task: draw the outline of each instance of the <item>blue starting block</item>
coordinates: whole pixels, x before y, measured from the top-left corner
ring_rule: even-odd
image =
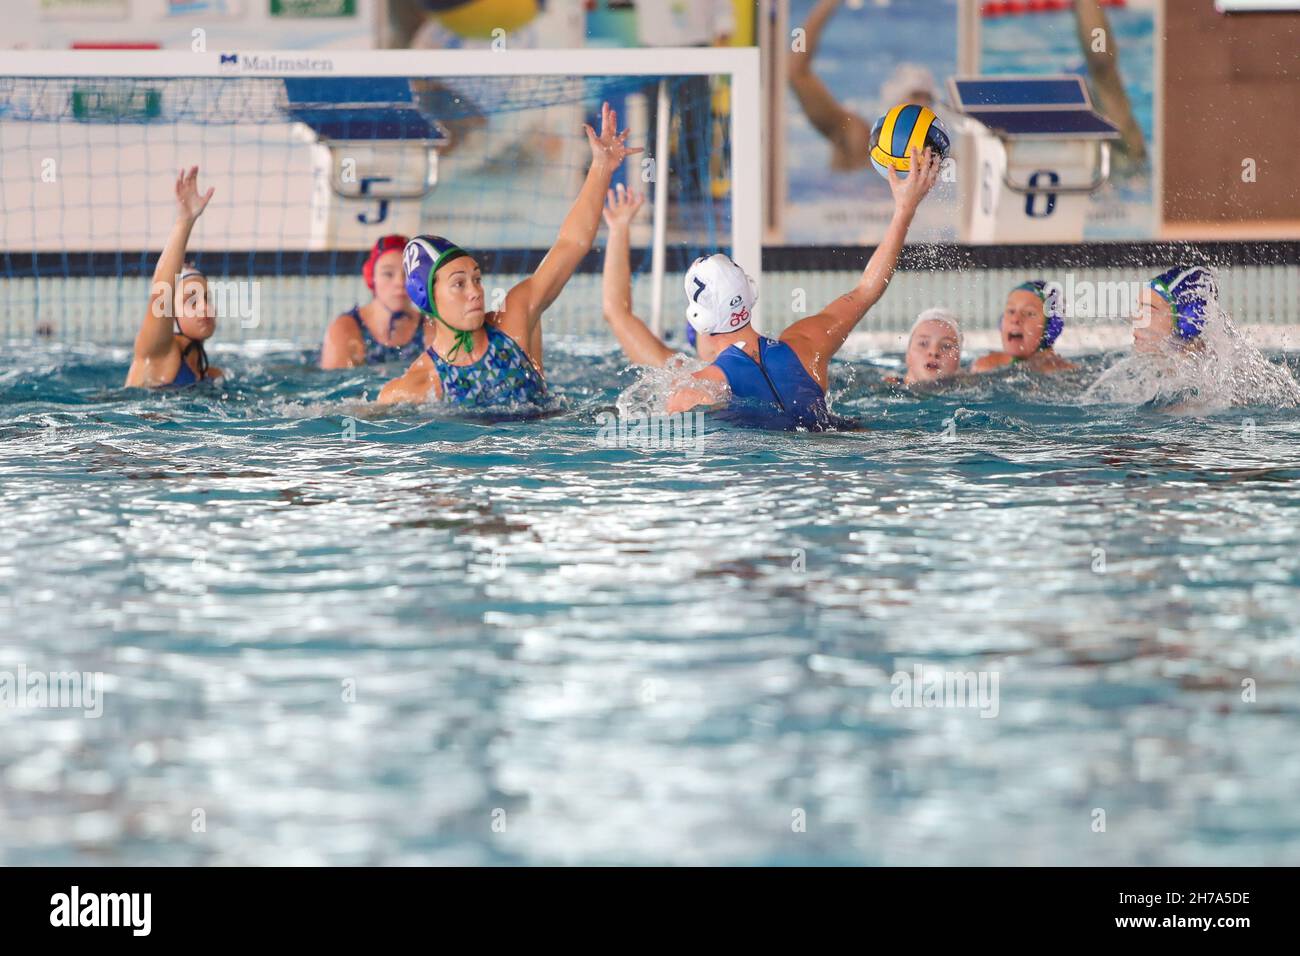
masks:
[[[974,183],[966,182],[963,192],[970,215],[963,224],[964,239],[971,242],[1078,242],[1082,236],[1088,196],[1104,186],[1110,175],[1109,142],[1121,136],[1117,127],[1094,109],[1084,78],[1072,75],[1036,76],[999,75],[949,78],[949,92],[955,112],[972,122],[964,124],[974,139],[977,175]]]

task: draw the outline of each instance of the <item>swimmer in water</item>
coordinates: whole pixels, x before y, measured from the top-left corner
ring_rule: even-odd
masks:
[[[1139,315],[1133,326],[1134,353],[1147,356],[1199,352],[1204,344],[1200,337],[1204,329],[1211,304],[1217,302],[1217,280],[1210,270],[1201,266],[1176,266],[1156,276],[1141,290]]]
[[[418,236],[406,245],[403,256],[407,294],[421,312],[432,319],[433,341],[404,374],[386,384],[377,399],[380,403],[423,402],[433,398],[459,404],[481,406],[508,403],[538,403],[547,397],[543,370],[541,319],[593,244],[612,177],[625,158],[642,150],[625,146],[628,131],[617,132],[617,113],[604,103],[599,137],[590,126],[584,126],[593,158],[581,191],[560,229],[558,239],[533,274],[513,287],[506,296],[502,310],[486,313],[480,265],[470,253],[442,237]]]
[[[963,335],[957,317],[950,311],[937,307],[923,311],[916,320],[910,333],[905,358],[907,370],[902,384],[911,386],[945,380],[961,374],[960,364]]]
[[[1153,278],[1140,292],[1138,310],[1132,324],[1133,353],[1106,369],[1085,393],[1086,400],[1127,404],[1152,404],[1164,413],[1194,414],[1208,409],[1243,405],[1283,403],[1292,407],[1300,400],[1300,390],[1284,369],[1276,367],[1235,335],[1226,315],[1217,314],[1216,327],[1225,337],[1213,342],[1205,335],[1210,318],[1218,311],[1217,280],[1211,269],[1196,265],[1174,267]]]
[[[891,222],[854,289],[827,305],[821,312],[794,323],[776,340],[761,336],[750,325],[756,294],[753,282],[729,257],[720,254],[696,260],[686,275],[687,319],[717,353],[712,364],[692,376],[692,381],[677,388],[668,399],[666,409],[670,414],[708,405],[731,410],[737,406],[762,406],[767,412],[752,423],[774,428],[824,430],[833,422],[825,400],[829,362],[855,327],[886,291],[917,206],[939,178],[939,157],[928,150],[911,150],[911,174],[904,180],[891,168],[889,181],[895,207]]]
[[[1285,365],[1272,362],[1240,335],[1221,306],[1217,276],[1211,268],[1200,265],[1181,265],[1169,269],[1152,279],[1139,295],[1140,309],[1133,328],[1133,354],[1106,371],[1090,389],[1090,398],[1114,401],[1164,401],[1161,411],[1192,414],[1210,408],[1230,406],[1272,406],[1293,408],[1300,405],[1300,388]],[[1144,387],[1136,391],[1129,385],[1135,379]],[[1181,400],[1169,405],[1170,398]]]
[[[404,235],[386,235],[377,240],[363,266],[363,278],[372,295],[371,301],[336,317],[326,331],[320,358],[321,369],[337,369],[399,361],[410,363],[425,350],[424,318],[410,301],[406,293],[402,254],[408,240]]]
[[[179,172],[175,184],[177,216],[153,274],[149,306],[135,339],[133,360],[125,381],[127,387],[183,387],[219,377],[224,373],[208,363],[204,343],[216,331],[215,305],[209,300],[207,280],[185,257],[188,242],[195,223],[204,211],[214,192],[214,187],[200,195],[197,185],[198,166]]]
[[[637,365],[661,367],[682,353],[663,342],[631,309],[630,224],[646,199],[643,195],[619,185],[609,192],[603,215],[609,230],[602,276],[602,313],[629,361]],[[692,351],[707,362],[713,359],[713,352],[705,354],[692,326],[686,323],[687,339]],[[703,347],[708,349],[710,337],[706,336]]]
[[[1042,280],[1030,280],[1015,287],[1008,296],[999,327],[1004,350],[986,355],[972,363],[971,371],[979,373],[993,371],[1014,364],[1021,364],[1032,371],[1046,373],[1071,370],[1078,367],[1056,353],[1053,346],[1064,327],[1064,316],[1060,307],[1059,290],[1050,287]]]

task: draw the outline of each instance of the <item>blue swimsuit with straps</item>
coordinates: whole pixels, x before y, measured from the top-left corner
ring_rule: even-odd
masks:
[[[181,388],[193,385],[206,377],[208,362],[205,351],[201,342],[192,341],[184,347],[181,353],[180,363],[176,375],[172,381],[159,387],[166,388]],[[201,374],[197,376],[186,361],[186,356],[197,347]]]
[[[760,336],[758,361],[737,345],[730,346],[718,355],[713,364],[724,373],[732,392],[732,400],[720,416],[735,423],[760,428],[791,430],[799,428],[820,431],[838,423],[827,407],[824,391],[806,370],[795,351],[786,343]]]
[[[361,316],[359,306],[354,306],[349,313],[355,321],[363,340],[366,365],[400,361],[408,363],[414,361],[425,348],[424,334],[424,320],[420,319],[414,334],[406,344],[400,346],[384,344],[375,339]]]

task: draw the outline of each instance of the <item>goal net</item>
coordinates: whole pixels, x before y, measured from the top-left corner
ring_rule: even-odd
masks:
[[[650,196],[634,228],[632,260],[637,311],[649,317],[662,296],[665,329],[677,330],[679,275],[695,256],[726,250],[757,277],[760,269],[760,207],[757,57],[752,50],[690,50],[388,51],[301,53],[0,53],[0,330],[8,340],[35,335],[106,343],[131,341],[148,298],[148,281],[174,217],[173,183],[178,169],[198,165],[201,185],[217,192],[191,238],[190,256],[211,281],[242,290],[224,300],[216,286],[220,341],[271,339],[306,345],[318,342],[329,319],[368,298],[359,267],[380,235],[431,233],[447,236],[482,257],[488,299],[537,267],[578,191],[591,157],[581,124],[598,125],[600,104],[609,101],[643,153],[630,157],[616,179]],[[547,316],[548,329],[580,333],[600,326],[601,227],[596,246]]]

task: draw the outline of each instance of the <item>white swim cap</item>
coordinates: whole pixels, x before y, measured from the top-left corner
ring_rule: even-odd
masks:
[[[710,334],[723,334],[737,331],[750,323],[757,294],[755,283],[730,257],[720,254],[698,258],[686,273],[684,285],[689,301],[685,316],[691,326],[699,332]]]
[[[911,341],[918,327],[922,324],[929,321],[937,321],[946,324],[952,328],[958,339],[959,349],[962,345],[964,339],[959,319],[955,314],[943,307],[933,307],[920,313],[912,326],[908,336],[908,347],[910,348]]]

